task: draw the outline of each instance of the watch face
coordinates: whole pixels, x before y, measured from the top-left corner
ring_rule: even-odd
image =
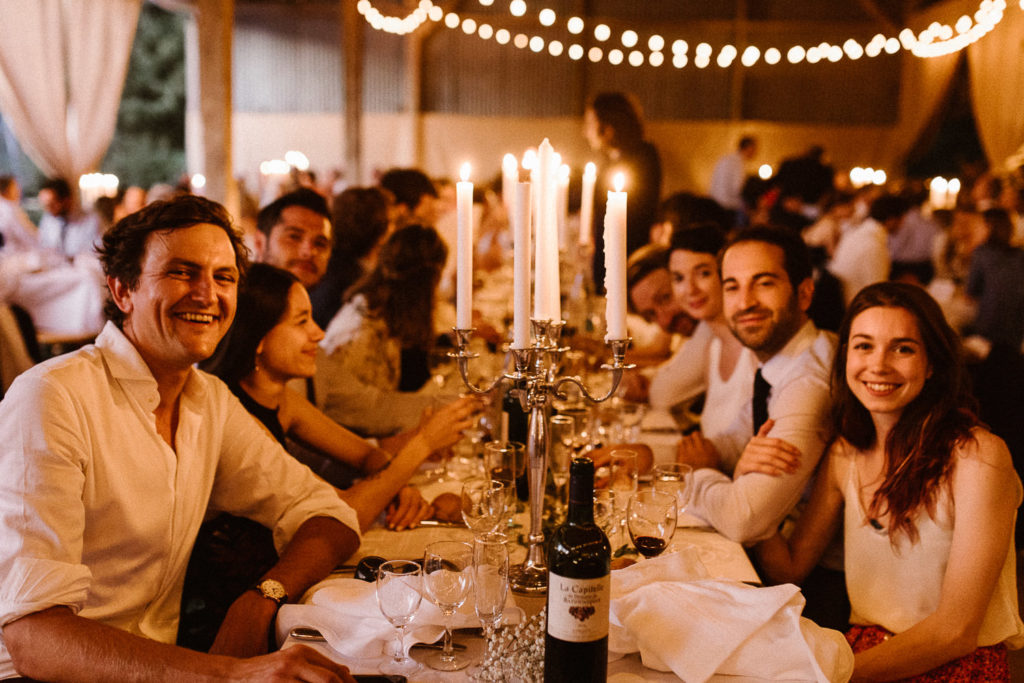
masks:
[[[282,584],[276,580],[268,579],[260,583],[258,587],[261,593],[266,597],[280,603],[287,599],[287,595]]]

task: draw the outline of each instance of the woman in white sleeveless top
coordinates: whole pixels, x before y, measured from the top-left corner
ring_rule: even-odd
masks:
[[[845,566],[852,613],[847,638],[856,654],[853,680],[1009,680],[1006,649],[1024,646],[1024,625],[1018,616],[1013,535],[1015,512],[1021,500],[1021,485],[1004,442],[980,426],[974,414],[958,340],[935,302],[922,290],[911,285],[887,282],[868,286],[855,297],[840,330],[840,343],[832,374],[836,439],[819,474],[812,498],[788,542],[779,535],[761,544],[759,554],[766,577],[775,582],[799,582],[808,573],[842,521],[845,538]],[[748,469],[742,460],[737,470]]]
[[[680,372],[672,366],[657,374],[651,385],[652,402],[659,393],[690,398],[706,390],[699,431],[684,436],[679,447],[679,459],[696,467],[713,467],[731,474],[745,443],[734,443],[727,437],[737,432],[732,423],[741,418],[750,400],[750,392],[757,364],[753,353],[742,345],[731,332],[723,312],[721,287],[716,256],[724,245],[725,235],[716,224],[700,224],[675,231],[672,237],[669,267],[673,283],[673,293],[683,310],[700,323],[693,339],[711,338],[706,346],[702,346],[696,357],[691,354],[681,358],[681,362],[698,366],[702,372]]]

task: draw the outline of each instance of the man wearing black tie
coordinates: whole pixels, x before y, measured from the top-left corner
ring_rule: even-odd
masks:
[[[824,450],[827,437],[827,413],[830,405],[829,374],[836,344],[834,335],[817,329],[806,314],[814,289],[810,260],[802,240],[788,233],[767,228],[744,231],[723,250],[720,260],[724,312],[734,336],[755,353],[759,366],[750,393],[750,407],[745,409],[729,442],[751,460],[767,442],[784,442],[799,452],[799,464],[778,476],[755,472],[730,477],[710,466],[707,458],[689,460],[695,468],[693,497],[687,511],[699,517],[733,540],[748,543],[770,536],[798,504]],[[687,460],[685,451],[680,449],[680,459]]]

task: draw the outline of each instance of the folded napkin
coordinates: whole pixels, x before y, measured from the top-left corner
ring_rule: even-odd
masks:
[[[853,669],[853,654],[840,632],[821,628],[800,616],[805,601],[795,585],[756,588],[738,582],[709,578],[693,548],[686,549],[639,563],[612,573],[609,650],[612,657],[639,651],[644,666],[661,671],[671,671],[688,683],[708,681],[714,675],[740,676],[752,680],[848,681]]]
[[[283,605],[277,617],[277,635],[279,643],[283,642],[292,628],[302,626],[315,628],[321,632],[330,646],[344,656],[358,659],[379,657],[397,639],[397,630],[380,612],[374,583],[348,578],[327,579],[308,591],[306,604]],[[416,643],[437,641],[444,633],[444,621],[441,611],[424,595],[419,609],[406,631],[405,645],[407,649]],[[480,623],[474,611],[472,590],[469,596],[451,619],[452,628],[477,628]],[[504,624],[519,623],[523,613],[513,602],[510,593],[504,613]]]

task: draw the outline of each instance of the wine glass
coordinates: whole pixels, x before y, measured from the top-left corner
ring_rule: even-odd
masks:
[[[424,581],[428,597],[441,610],[445,624],[443,648],[440,652],[435,652],[427,661],[428,666],[438,671],[456,671],[466,667],[469,663],[469,658],[457,656],[452,643],[451,618],[467,598],[472,582],[473,547],[466,543],[453,541],[439,541],[430,544],[425,548],[423,565]]]
[[[639,475],[638,466],[638,457],[636,451],[625,449],[615,449],[610,452],[610,478],[608,488],[615,492],[614,497],[618,522],[624,539],[626,530],[626,506],[632,494],[637,491]]]
[[[637,551],[645,558],[650,558],[661,554],[667,547],[674,533],[677,521],[676,496],[669,493],[660,492],[653,489],[647,489],[633,494],[630,498],[627,507],[627,526],[630,537]]]
[[[568,478],[572,455],[573,441],[575,437],[575,421],[572,417],[564,415],[552,415],[549,421],[549,466],[556,489],[559,515],[565,512],[564,491]]]
[[[613,537],[616,529],[615,496],[614,492],[609,489],[597,489],[594,494],[594,508],[593,513],[595,523],[604,531],[610,542],[615,548]]]
[[[505,511],[506,503],[505,485],[503,481],[480,478],[472,478],[464,481],[461,492],[461,507],[462,517],[475,536],[494,531],[501,522]]]
[[[677,499],[677,513],[680,515],[685,512],[690,497],[693,471],[690,465],[683,463],[665,463],[655,467],[653,474],[653,486],[655,490],[675,495]]]
[[[496,630],[501,624],[507,596],[509,563],[508,542],[506,535],[496,532],[490,532],[474,538],[473,547],[473,579],[476,613],[485,631],[485,635]]]
[[[518,478],[525,477],[525,445],[514,442],[487,442],[484,449],[484,468],[488,478],[503,482],[505,486],[505,494],[507,518],[507,526],[513,529],[516,525],[514,520],[517,504],[516,486]]]
[[[394,560],[382,563],[377,571],[376,586],[376,595],[381,612],[390,623],[397,628],[398,632],[396,647],[392,659],[380,666],[382,673],[408,675],[419,667],[414,660],[407,656],[404,644],[404,629],[411,622],[421,603],[422,571],[419,563],[407,560]]]

